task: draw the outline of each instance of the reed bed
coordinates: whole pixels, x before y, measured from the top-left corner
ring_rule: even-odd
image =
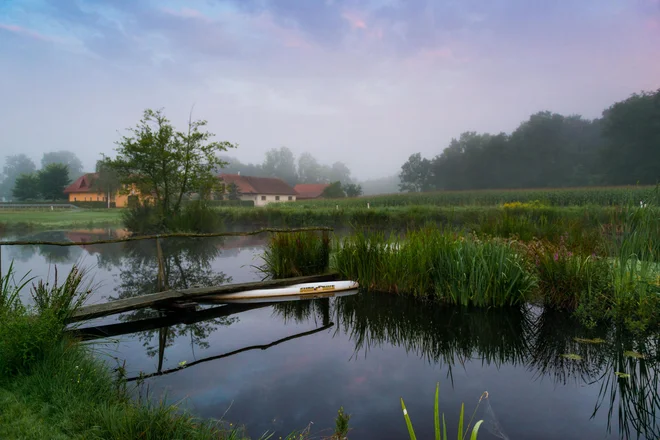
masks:
[[[313,231],[291,233],[275,233],[271,235],[263,256],[264,264],[260,267],[260,271],[276,279],[311,275],[324,273],[328,271],[330,255],[330,239],[326,232],[320,233]]]
[[[373,290],[406,294],[416,297],[429,297],[445,302],[464,306],[471,305],[484,307],[523,304],[535,287],[534,277],[526,270],[524,258],[510,242],[502,240],[481,240],[474,236],[463,236],[431,225],[419,230],[410,232],[404,237],[396,235],[386,238],[382,232],[359,232],[338,241],[336,253],[333,260],[333,267],[344,277],[358,280],[362,287]]]

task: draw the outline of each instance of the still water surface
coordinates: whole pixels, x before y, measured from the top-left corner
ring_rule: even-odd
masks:
[[[152,398],[185,399],[185,406],[199,416],[223,418],[245,426],[254,438],[269,429],[280,435],[309,426],[315,434],[327,434],[340,405],[352,416],[350,438],[407,439],[399,398],[403,396],[419,438],[433,438],[433,396],[436,382],[440,382],[440,407],[454,433],[462,401],[469,416],[486,390],[489,397],[478,406],[477,417],[485,420],[479,439],[552,439],[659,438],[660,430],[657,364],[659,359],[656,339],[633,340],[611,327],[584,329],[567,316],[530,307],[512,310],[482,310],[440,307],[390,295],[362,293],[343,298],[275,304],[241,311],[216,307],[208,311],[204,321],[168,325],[147,331],[97,340],[99,351],[113,366],[124,363],[129,379],[143,376]],[[157,268],[153,241],[64,248],[47,246],[3,247],[2,266],[5,271],[12,258],[18,275],[30,270],[32,276],[52,276],[56,265],[61,277],[77,262],[90,269],[96,287],[91,303],[155,292]],[[259,280],[263,237],[244,237],[219,240],[166,240],[163,245],[168,285],[177,288]],[[38,240],[91,240],[116,236],[116,231],[95,230],[39,233],[19,238]],[[159,316],[159,311],[143,310],[97,320],[84,326],[115,324]],[[600,344],[580,342],[576,338],[601,338],[607,341]],[[563,357],[567,354],[578,355],[579,359]]]

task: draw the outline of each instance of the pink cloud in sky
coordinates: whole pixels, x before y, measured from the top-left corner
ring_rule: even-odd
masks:
[[[195,9],[183,7],[179,10],[175,10],[168,8],[161,8],[162,12],[166,13],[166,14],[181,18],[192,18],[204,21],[208,23],[212,21],[209,17],[205,15],[201,12]]]
[[[277,24],[270,13],[266,12],[260,14],[253,19],[254,26],[261,31],[271,36],[285,47],[294,48],[301,48],[305,49],[313,47],[312,45],[304,36],[301,32],[295,29],[291,29],[285,28]]]
[[[351,11],[346,11],[342,13],[342,17],[350,24],[353,29],[367,29],[367,25],[365,20],[358,13]]]
[[[1,29],[18,34],[42,41],[51,42],[55,42],[59,41],[56,38],[44,35],[26,28],[16,25],[0,23],[0,29]]]
[[[660,19],[654,18],[650,18],[646,20],[645,24],[647,29],[652,30],[659,30],[660,28]]]

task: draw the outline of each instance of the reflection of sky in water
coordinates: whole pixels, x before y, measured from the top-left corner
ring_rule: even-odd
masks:
[[[606,432],[609,394],[601,409],[590,419],[599,396],[601,380],[589,385],[577,375],[564,383],[538,371],[526,356],[520,356],[518,361],[490,362],[481,360],[476,352],[462,364],[455,357],[451,372],[446,362],[429,361],[429,357],[415,348],[415,338],[429,337],[421,333],[401,334],[396,341],[390,339],[355,352],[357,341],[352,328],[347,332],[340,315],[331,313],[332,328],[273,346],[265,350],[257,349],[195,365],[167,375],[147,379],[150,391],[156,399],[166,393],[172,401],[187,399],[185,404],[201,417],[225,418],[237,424],[246,424],[251,435],[257,437],[265,430],[277,430],[279,435],[305,427],[312,421],[315,432],[332,427],[337,410],[342,406],[352,415],[350,438],[404,439],[407,433],[398,398],[404,398],[419,438],[432,438],[434,385],[440,381],[440,404],[454,437],[461,402],[465,402],[468,418],[484,390],[490,393],[490,402],[502,428],[510,439],[564,439],[619,438],[615,405],[610,437]],[[108,296],[134,296],[148,291],[155,272],[155,245],[149,243],[130,249],[115,244],[102,248],[4,247],[2,254],[2,266],[5,271],[13,257],[17,275],[30,271],[32,276],[43,277],[53,273],[51,263],[56,263],[62,278],[77,260],[91,270],[98,288],[89,302],[104,302]],[[263,345],[322,326],[322,320],[313,313],[309,319],[285,319],[270,306],[237,314],[231,326],[207,321],[190,326],[180,325],[171,328],[162,369],[175,369],[181,361],[191,362],[254,345]],[[226,274],[234,282],[254,281],[261,277],[252,265],[260,265],[261,242],[229,239],[220,244],[198,242],[190,247],[170,247],[172,283],[189,282],[176,277],[178,260],[188,252],[207,257],[183,267],[188,275]],[[96,348],[105,356],[126,360],[128,376],[158,371],[158,330],[99,341]],[[475,329],[470,343],[477,346],[490,336]],[[132,316],[126,315],[97,319],[95,324],[125,321]],[[398,302],[383,313],[398,316],[407,313]],[[449,342],[472,328],[468,325],[447,336]],[[59,239],[57,233],[51,232],[34,239]],[[498,438],[483,429],[479,439]],[[405,315],[421,320],[432,319],[419,315]],[[478,416],[485,417],[483,407]],[[405,346],[413,346],[407,354]]]
[[[489,391],[491,404],[506,434],[512,439],[569,439],[604,438],[607,414],[602,410],[593,421],[589,419],[598,395],[598,387],[579,385],[557,386],[550,380],[534,380],[534,372],[521,365],[482,366],[480,360],[467,361],[464,368],[457,364],[452,370],[453,386],[446,367],[430,363],[413,354],[407,355],[403,348],[387,345],[354,355],[354,344],[342,330],[336,335],[336,327],[263,350],[255,350],[201,364],[167,375],[148,379],[149,388],[155,393],[166,392],[171,400],[188,399],[186,405],[202,417],[220,417],[227,412],[226,418],[234,423],[245,424],[254,437],[267,429],[277,429],[279,434],[314,423],[315,430],[332,427],[337,408],[343,406],[352,416],[353,438],[406,439],[399,398],[403,396],[420,439],[432,436],[434,384],[441,382],[440,405],[454,431],[461,402],[466,403],[466,412],[470,414],[483,391]],[[313,329],[315,325],[290,323],[283,325],[280,317],[274,317],[270,307],[240,314],[238,322],[226,328],[220,328],[209,337],[210,349],[196,351],[193,358],[189,342],[184,335],[167,349],[164,369],[175,368],[180,361],[190,361],[231,351],[245,346],[265,344],[290,335]],[[123,359],[127,360],[129,375],[156,371],[157,359],[147,357],[131,340],[118,346]],[[484,431],[480,438],[497,438]]]

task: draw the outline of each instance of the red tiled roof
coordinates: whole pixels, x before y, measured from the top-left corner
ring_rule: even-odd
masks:
[[[244,194],[285,195],[298,195],[292,187],[282,180],[278,178],[257,177],[249,176],[243,176],[236,174],[221,174],[217,177],[228,185],[232,183],[237,185],[239,193]]]
[[[300,199],[308,199],[317,198],[321,196],[323,192],[330,184],[297,184],[294,188],[298,195]]]
[[[96,178],[98,178],[98,173],[86,173],[64,189],[63,193],[96,192],[96,189],[93,189],[93,183]]]

